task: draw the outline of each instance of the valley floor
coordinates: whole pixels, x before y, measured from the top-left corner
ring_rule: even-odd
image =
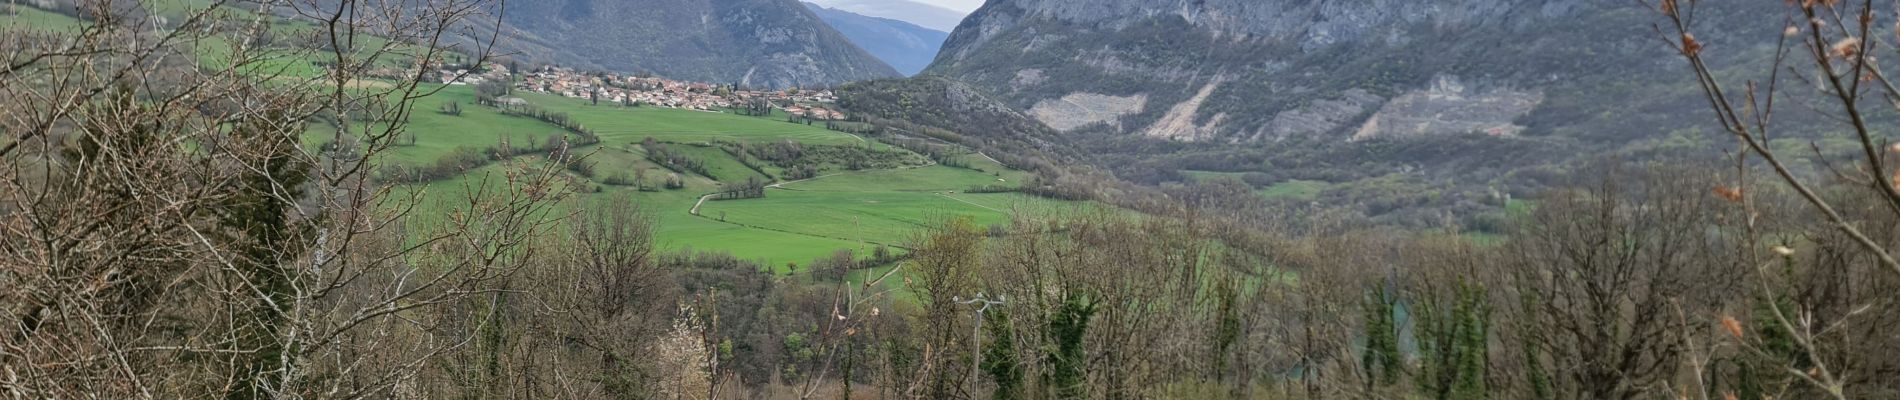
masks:
[[[1008,224],[1013,213],[1067,210],[1084,205],[1012,193],[966,193],[977,186],[1013,187],[1028,177],[976,152],[959,155],[961,168],[941,165],[903,149],[855,135],[775,118],[657,108],[629,108],[545,95],[520,94],[537,107],[564,114],[598,134],[602,143],[576,149],[594,167],[593,177],[573,176],[586,186],[576,204],[601,204],[614,207],[639,207],[658,220],[657,242],[665,249],[725,252],[788,272],[793,264],[803,264],[848,249],[863,257],[881,245],[901,254],[913,232],[940,218],[967,218],[979,226]],[[547,142],[547,137],[561,134],[561,128],[534,119],[503,114],[494,109],[474,105],[474,94],[468,86],[453,86],[419,103],[408,128],[414,143],[397,147],[384,162],[423,166],[460,148],[490,148],[505,140],[517,148]],[[877,152],[899,152],[916,161],[906,166],[858,170],[827,166],[817,177],[798,180],[777,179],[784,169],[756,160],[740,160],[716,143],[772,143],[789,141],[805,146],[862,146]],[[411,186],[428,192],[429,200],[456,199],[469,190],[501,181],[510,169],[529,168],[545,160],[526,156],[471,169],[452,178]],[[652,161],[640,143],[650,138],[702,164],[702,172],[673,170]],[[643,170],[655,180],[667,175],[679,175],[684,187],[670,190],[607,184],[607,178]],[[717,194],[750,178],[780,181],[767,187],[763,198],[719,200]],[[460,104],[461,113],[455,116],[432,111],[451,101]],[[335,133],[327,129],[313,129],[311,142],[321,142]],[[416,215],[438,215],[442,212],[421,212]]]

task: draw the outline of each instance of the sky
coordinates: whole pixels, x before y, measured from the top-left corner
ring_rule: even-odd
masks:
[[[883,3],[887,4],[902,3],[908,1],[927,4],[945,8],[962,13],[966,15],[983,5],[984,0],[803,0],[831,7],[835,7],[855,3],[861,5]]]
[[[955,28],[964,17],[983,5],[984,0],[804,0],[831,8],[835,8],[864,15],[902,20],[930,28],[947,32]]]
[[[971,12],[978,8],[983,4],[983,0],[914,0],[924,3],[931,4],[965,13]]]

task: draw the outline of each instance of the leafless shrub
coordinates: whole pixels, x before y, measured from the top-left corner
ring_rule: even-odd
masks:
[[[414,395],[425,389],[416,380],[428,361],[469,345],[468,338],[445,334],[440,308],[493,296],[535,251],[527,239],[545,234],[559,216],[547,207],[565,196],[554,169],[518,166],[442,208],[452,210],[440,222],[422,223],[410,214],[422,197],[410,190],[373,183],[366,170],[402,133],[414,100],[433,93],[419,81],[428,63],[453,50],[486,60],[486,49],[442,45],[469,24],[480,24],[487,1],[376,2],[219,0],[175,18],[154,19],[144,2],[79,1],[89,23],[63,34],[12,36],[0,45],[0,102],[7,111],[0,127],[0,288],[0,322],[7,326],[0,348],[0,391],[12,397],[175,398],[221,394],[231,397],[349,397]],[[331,148],[306,148],[304,134],[311,117],[347,110],[362,116],[340,122]],[[308,24],[290,31],[323,45],[297,48],[272,47],[278,15],[294,16]],[[361,85],[369,69],[399,64],[411,73],[386,85]],[[298,59],[328,66],[316,77],[297,74]]]

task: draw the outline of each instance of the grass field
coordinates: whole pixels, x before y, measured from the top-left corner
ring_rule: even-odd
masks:
[[[751,176],[764,180],[769,180],[769,177],[764,176],[744,165],[720,148],[685,145],[674,145],[667,147],[675,152],[686,155],[703,162],[705,171],[709,178],[722,182],[731,183],[741,183]]]
[[[688,249],[726,251],[739,258],[757,261],[780,269],[787,263],[796,262],[801,264],[843,248],[855,248],[858,243],[791,232],[783,232],[752,228],[691,215],[687,212],[702,193],[714,190],[712,181],[690,180],[688,189],[657,192],[640,192],[632,188],[604,186],[598,194],[586,190],[554,210],[560,213],[574,212],[581,207],[613,207],[629,209],[636,207],[653,216],[659,224],[655,239],[661,248],[669,250],[683,250]],[[425,201],[412,216],[412,222],[426,225],[439,222],[446,215],[465,208],[464,199],[470,188],[480,187],[482,182],[499,186],[508,169],[534,165],[540,161],[532,157],[522,157],[513,162],[496,163],[472,170],[456,178],[408,187],[413,190],[427,190]]]
[[[870,187],[880,191],[936,192],[951,191],[963,191],[977,185],[1007,184],[1014,187],[1016,182],[1006,182],[993,175],[972,170],[941,166],[928,166],[917,168],[848,172],[842,173],[822,179],[786,184],[784,188],[802,191],[863,191]]]
[[[1307,199],[1313,198],[1330,187],[1330,183],[1318,181],[1296,180],[1281,182],[1256,191],[1259,195],[1269,198],[1284,198]]]
[[[470,86],[448,86],[435,95],[417,100],[408,125],[404,127],[406,134],[414,135],[414,145],[402,140],[387,154],[390,161],[413,165],[430,163],[460,147],[487,148],[497,146],[505,136],[513,147],[543,146],[548,137],[567,134],[562,128],[531,118],[505,115],[494,109],[475,105],[475,94]],[[438,111],[445,103],[456,102],[462,111],[460,116],[445,114]],[[327,127],[320,132],[324,139],[332,135]],[[353,122],[352,129],[361,129],[362,122]]]
[[[968,168],[982,172],[990,173],[1001,179],[1005,179],[1005,182],[1013,183],[1027,180],[1031,174],[1024,171],[1014,170],[982,155],[973,153],[956,157],[967,164]]]
[[[75,18],[30,7],[11,4],[0,5],[0,30],[7,31],[21,31],[64,32],[82,27],[83,22]]]
[[[959,192],[971,185],[997,183],[994,176],[970,170],[938,166],[931,167],[846,173],[785,185],[782,190],[768,190],[766,198],[709,202],[702,210],[702,215],[768,230],[793,231],[839,239],[897,245],[912,232],[944,218],[967,217],[980,226],[1007,223],[1014,211],[1036,212],[1066,209],[1075,205],[1013,193],[972,194]]]
[[[638,207],[655,216],[660,225],[656,237],[662,249],[723,251],[785,271],[788,263],[804,264],[845,248],[867,253],[878,244],[900,246],[914,231],[939,218],[966,217],[981,225],[1008,223],[1011,211],[1067,210],[1078,204],[1041,199],[1015,193],[973,194],[961,192],[978,185],[1015,185],[1025,175],[970,154],[972,169],[937,166],[827,173],[821,178],[790,183],[760,199],[707,202],[698,217],[688,212],[703,194],[721,191],[723,185],[761,176],[719,148],[685,144],[740,137],[758,140],[798,140],[806,143],[858,145],[857,137],[828,131],[809,132],[806,126],[730,114],[644,108],[596,107],[580,104],[578,100],[531,96],[537,106],[565,113],[594,129],[602,129],[592,120],[625,127],[678,124],[690,127],[655,139],[676,142],[669,147],[706,164],[707,176],[682,174],[687,188],[653,192],[599,183],[608,178],[646,168],[653,186],[673,173],[651,162],[630,134],[577,150],[595,164],[595,178],[577,189],[580,194],[562,209],[568,212],[584,206]],[[416,135],[416,145],[393,148],[385,162],[428,163],[460,146],[493,147],[499,135],[508,134],[517,145],[523,140],[541,141],[561,128],[537,120],[503,115],[493,109],[475,105],[472,87],[451,85],[437,95],[418,102],[407,131]],[[459,199],[484,176],[496,184],[508,169],[543,162],[534,157],[490,164],[451,179],[411,187],[426,190],[431,203],[416,213],[421,223],[445,215],[457,207],[441,202]],[[453,101],[463,104],[461,117],[437,113],[442,104]],[[308,135],[326,138],[334,133],[319,126]]]
[[[1218,179],[1240,179],[1246,173],[1235,172],[1201,171],[1199,170],[1182,170],[1181,174],[1192,180],[1199,181],[1206,181]]]

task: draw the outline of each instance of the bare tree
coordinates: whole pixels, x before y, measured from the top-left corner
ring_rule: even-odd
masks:
[[[933,398],[964,397],[962,377],[970,376],[959,368],[968,364],[956,362],[970,350],[960,334],[966,322],[955,299],[971,290],[975,283],[983,235],[966,219],[947,219],[914,241],[915,250],[906,283],[922,305],[922,322],[929,337],[923,339],[924,354],[918,381],[911,384],[906,395]]]
[[[1780,28],[1774,53],[1755,57],[1721,58],[1732,64],[1724,65],[1695,34],[1725,33],[1694,18],[1703,7],[1696,1],[1663,0],[1649,4],[1660,14],[1656,34],[1685,59],[1723,133],[1738,143],[1736,186],[1723,188],[1750,215],[1757,215],[1762,198],[1747,186],[1750,165],[1764,165],[1779,186],[1789,189],[1836,233],[1818,236],[1817,245],[1837,260],[1865,259],[1880,267],[1879,278],[1858,275],[1859,282],[1880,282],[1900,277],[1900,260],[1894,256],[1895,242],[1882,236],[1879,221],[1890,221],[1900,214],[1900,184],[1892,158],[1896,149],[1880,131],[1900,100],[1900,93],[1878,58],[1893,51],[1886,33],[1892,21],[1880,21],[1880,16],[1893,14],[1892,5],[1870,1],[1810,1],[1786,2],[1787,16],[1751,22]],[[1884,363],[1857,364],[1836,356],[1853,347],[1843,334],[1881,319],[1861,317],[1887,314],[1890,302],[1845,296],[1806,304],[1791,304],[1799,287],[1774,284],[1796,276],[1776,270],[1781,258],[1794,257],[1798,242],[1784,242],[1780,248],[1753,247],[1744,251],[1740,268],[1758,276],[1757,296],[1770,305],[1760,308],[1759,325],[1769,329],[1747,336],[1734,316],[1722,317],[1737,344],[1749,352],[1788,362],[1770,365],[1784,377],[1801,382],[1816,395],[1840,399],[1883,392],[1876,385],[1849,387],[1879,372],[1850,370],[1859,366],[1878,371]],[[1823,174],[1802,174],[1800,155],[1778,150],[1769,142],[1812,123],[1847,133],[1857,153],[1832,160],[1814,151]],[[1737,82],[1735,73],[1719,73],[1737,67],[1759,66],[1764,75]],[[1771,235],[1752,217],[1747,226],[1753,236]],[[1843,196],[1829,194],[1829,181],[1853,188]],[[1842,242],[1854,244],[1855,253],[1842,252]],[[1819,277],[1856,270],[1842,268]],[[1843,306],[1855,312],[1825,311]],[[1844,265],[1835,260],[1820,265]]]
[[[0,288],[0,322],[8,327],[0,344],[0,392],[13,397],[195,398],[214,393],[234,398],[414,396],[426,389],[416,380],[427,361],[468,345],[468,338],[444,335],[430,310],[490,295],[533,254],[526,239],[544,234],[558,216],[548,207],[565,196],[557,168],[519,166],[442,205],[450,213],[430,224],[410,218],[421,193],[369,180],[370,161],[401,137],[414,101],[435,91],[420,83],[434,61],[453,51],[485,61],[487,48],[445,46],[461,27],[480,23],[491,2],[448,0],[417,4],[403,2],[219,0],[175,18],[153,18],[146,2],[79,1],[87,23],[64,33],[9,35],[0,46],[0,103],[8,110],[0,125]],[[339,128],[323,148],[305,147],[306,126],[327,119]],[[324,65],[319,75],[301,75],[284,58]],[[311,46],[273,47],[270,35],[295,35]],[[368,85],[369,72],[380,67],[402,72]],[[279,14],[298,20],[280,27]],[[219,57],[199,57],[210,46]],[[363,118],[325,118],[352,113]]]
[[[1694,186],[1710,180],[1711,174],[1657,168],[1656,172],[1630,174],[1612,170],[1593,190],[1556,192],[1547,196],[1522,229],[1526,230],[1507,245],[1513,256],[1505,268],[1513,277],[1508,298],[1519,299],[1518,330],[1534,350],[1555,361],[1537,367],[1545,376],[1531,377],[1550,382],[1550,395],[1560,398],[1631,399],[1665,392],[1662,387],[1679,372],[1683,361],[1682,336],[1708,329],[1708,325],[1688,324],[1676,318],[1670,305],[1683,304],[1693,313],[1713,314],[1738,287],[1734,276],[1718,273],[1725,257],[1726,238],[1708,233],[1717,226],[1709,209],[1719,206],[1717,196]]]

